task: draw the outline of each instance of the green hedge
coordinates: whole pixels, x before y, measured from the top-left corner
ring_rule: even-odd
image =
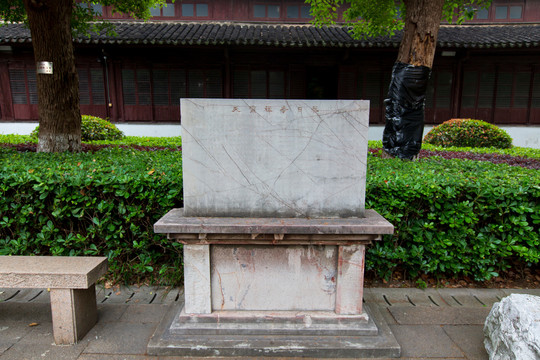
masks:
[[[133,145],[153,147],[164,147],[175,148],[181,145],[181,136],[171,137],[146,137],[126,136],[119,140],[100,140],[86,141],[82,140],[83,143],[102,145]],[[0,144],[14,144],[35,143],[39,142],[37,138],[30,135],[26,135],[0,134]]]
[[[153,224],[170,209],[181,206],[182,184],[180,152],[162,151],[146,152],[123,150],[112,148],[93,153],[67,154],[20,153],[0,149],[0,255],[46,254],[59,255],[104,255],[109,257],[110,275],[112,280],[133,283],[150,277],[163,283],[179,283],[181,278],[181,245],[169,242],[164,236],[153,233]]]
[[[509,268],[515,260],[523,264],[539,263],[540,255],[540,175],[539,171],[487,162],[433,158],[414,162],[404,162],[397,159],[384,159],[369,156],[366,207],[375,209],[394,224],[396,230],[394,236],[385,236],[384,240],[371,247],[366,262],[367,269],[375,271],[380,277],[386,278],[399,266],[413,277],[425,273],[442,276],[466,275],[480,281],[496,276],[498,271]]]
[[[110,260],[109,279],[129,283],[145,280],[162,284],[181,284],[181,246],[153,232],[152,225],[170,209],[182,205],[181,151],[159,151],[147,152],[112,148],[93,153],[65,154],[20,153],[0,148],[0,254],[107,255]],[[425,273],[440,276],[467,275],[477,280],[486,280],[517,262],[525,266],[538,262],[540,245],[540,175],[538,171],[483,162],[431,158],[415,162],[404,162],[397,159],[382,159],[369,155],[366,206],[376,210],[395,225],[396,233],[369,247],[366,263],[367,269],[384,278],[397,269],[404,270],[412,277]]]

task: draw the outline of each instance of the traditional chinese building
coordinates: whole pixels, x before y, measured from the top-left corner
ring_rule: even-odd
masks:
[[[118,36],[93,35],[74,39],[80,83],[81,113],[107,117],[118,123],[141,123],[160,124],[180,122],[179,97],[318,99],[367,99],[371,101],[371,124],[384,124],[383,105],[392,66],[396,58],[400,36],[353,40],[346,30],[339,26],[318,28],[310,24],[309,6],[300,1],[290,0],[183,0],[152,11],[154,16],[149,22],[142,22],[113,14],[110,8],[97,6],[105,18],[114,22]],[[478,12],[475,18],[464,25],[442,25],[426,105],[426,124],[436,124],[453,117],[472,117],[503,125],[540,125],[540,0],[495,0],[489,9]],[[0,26],[0,121],[5,122],[35,121],[38,117],[32,42],[29,32],[22,24]]]

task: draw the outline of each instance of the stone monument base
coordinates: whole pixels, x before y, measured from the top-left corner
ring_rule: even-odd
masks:
[[[184,209],[173,209],[155,224],[154,231],[167,234],[169,239],[182,242],[184,252],[184,301],[163,322],[149,344],[148,354],[203,357],[208,356],[246,356],[250,357],[273,356],[310,356],[320,358],[397,357],[400,353],[400,347],[377,310],[363,307],[363,282],[365,258],[365,246],[381,239],[382,234],[393,234],[393,226],[373,210],[366,210],[363,218],[270,218],[196,217],[184,216]]]
[[[391,358],[400,356],[400,346],[377,308],[364,304],[364,314],[351,316],[338,316],[334,313],[318,312],[274,312],[266,311],[240,312],[232,311],[214,312],[206,316],[186,314],[183,310],[184,304],[180,301],[163,319],[148,345],[148,354],[160,356],[213,357],[217,356],[228,357],[238,356],[253,357],[269,356],[276,357],[352,358]]]
[[[211,314],[185,314],[185,307],[171,325],[171,331],[177,334],[200,334],[239,335],[243,334],[250,335],[360,335],[377,335],[377,328],[372,319],[365,313],[358,315],[338,315],[333,312],[317,311],[215,311]]]

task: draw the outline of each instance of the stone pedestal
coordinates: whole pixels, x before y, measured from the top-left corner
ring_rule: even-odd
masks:
[[[218,356],[259,356],[266,353],[281,356],[304,355],[318,348],[317,357],[369,357],[373,355],[391,357],[399,355],[399,347],[388,328],[380,325],[381,319],[365,310],[363,304],[363,282],[365,245],[380,239],[381,235],[393,233],[393,226],[373,210],[366,210],[364,218],[319,218],[315,219],[293,218],[272,219],[268,218],[184,217],[184,209],[173,209],[154,225],[155,232],[168,234],[169,239],[184,243],[185,283],[185,305],[170,318],[168,326],[149,344],[149,353],[156,355],[209,356],[207,342],[213,343],[212,354]],[[206,345],[190,343],[189,339],[199,335]],[[325,350],[313,344],[327,342]]]
[[[172,210],[154,225],[155,232],[168,234],[169,240],[184,243],[185,303],[167,318],[149,344],[148,353],[160,355],[204,356],[243,356],[388,357],[399,356],[400,348],[376,311],[363,306],[363,283],[365,246],[393,232],[393,226],[372,210],[365,210],[365,191],[369,102],[358,100],[328,100],[182,99],[183,159],[184,208]]]

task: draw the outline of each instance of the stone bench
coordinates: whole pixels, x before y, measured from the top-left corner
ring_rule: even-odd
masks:
[[[97,311],[95,287],[95,282],[107,271],[107,257],[64,257],[42,256],[0,256],[0,288],[49,288],[50,292],[54,340],[57,345],[73,344],[82,339],[97,321]]]

